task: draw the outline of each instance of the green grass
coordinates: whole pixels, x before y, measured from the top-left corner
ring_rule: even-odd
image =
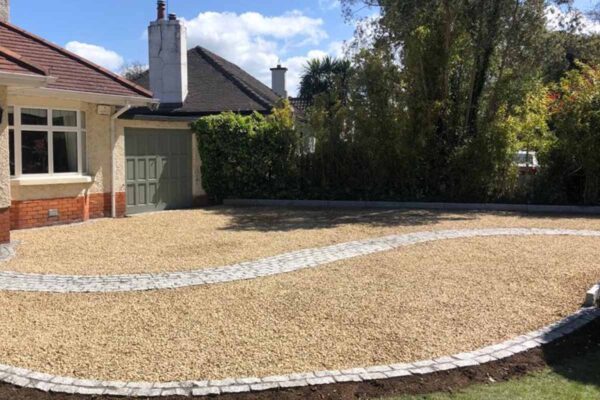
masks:
[[[443,393],[428,395],[384,398],[387,400],[596,400],[600,399],[600,347],[596,346],[596,348],[585,355],[567,361],[562,364],[538,373],[533,374],[523,378],[507,382],[484,385],[476,385],[453,394]]]

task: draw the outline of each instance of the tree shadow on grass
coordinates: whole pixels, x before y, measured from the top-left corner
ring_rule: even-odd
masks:
[[[447,221],[465,221],[477,219],[477,213],[461,212],[457,213],[423,210],[351,209],[285,208],[274,208],[258,207],[221,207],[213,208],[212,212],[230,217],[232,221],[223,229],[238,231],[276,231],[313,230],[327,228],[334,228],[341,225],[352,225],[374,227],[412,226],[425,226]]]
[[[549,367],[553,372],[571,381],[600,388],[600,318],[577,332],[569,336],[563,343],[544,347],[544,356]]]

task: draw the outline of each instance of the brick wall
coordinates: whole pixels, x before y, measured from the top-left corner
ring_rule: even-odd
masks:
[[[101,193],[83,196],[62,198],[19,201],[13,201],[10,210],[10,225],[11,229],[21,229],[86,221],[86,220],[111,216],[111,193]],[[125,200],[125,193],[117,193],[116,199],[117,207],[117,216],[122,218],[125,214],[126,205]],[[49,216],[49,210],[58,210],[58,216]]]
[[[0,210],[0,243],[6,243],[10,242],[10,208],[5,208]]]

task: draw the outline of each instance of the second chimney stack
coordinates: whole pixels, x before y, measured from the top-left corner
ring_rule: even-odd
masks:
[[[271,68],[272,74],[272,90],[279,96],[283,98],[287,98],[286,81],[286,74],[288,69],[278,64],[276,68]]]

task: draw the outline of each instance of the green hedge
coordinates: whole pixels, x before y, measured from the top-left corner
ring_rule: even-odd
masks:
[[[227,197],[277,197],[285,195],[285,190],[297,178],[293,167],[299,141],[294,130],[292,114],[288,104],[275,110],[273,114],[266,117],[257,113],[247,116],[231,113],[201,118],[191,126],[198,136],[199,151],[202,162],[202,172],[203,186],[212,201],[219,202]]]

